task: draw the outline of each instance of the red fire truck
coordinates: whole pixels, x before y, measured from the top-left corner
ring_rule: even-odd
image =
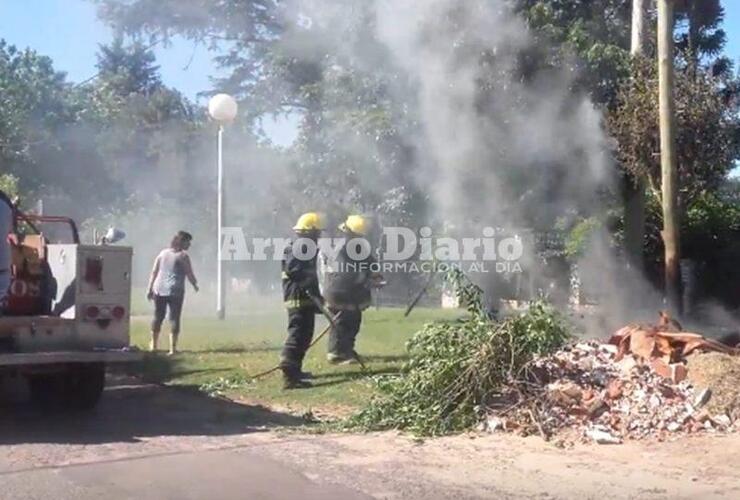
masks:
[[[71,408],[88,409],[95,406],[104,390],[106,364],[138,361],[141,355],[129,347],[132,248],[109,244],[81,245],[74,220],[63,217],[24,214],[12,207],[12,227],[5,244],[10,254],[9,285],[0,316],[0,376],[17,375],[27,377],[32,398],[44,405],[60,405]]]

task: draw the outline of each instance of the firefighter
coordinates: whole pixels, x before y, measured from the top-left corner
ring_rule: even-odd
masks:
[[[288,314],[288,326],[287,337],[282,351],[280,367],[283,373],[284,389],[311,388],[311,383],[307,380],[311,375],[302,371],[303,360],[311,342],[314,333],[315,315],[320,312],[320,307],[323,302],[320,293],[317,272],[317,242],[324,225],[319,214],[311,212],[301,215],[293,229],[297,238],[287,245],[283,253],[282,266],[282,285],[285,304]]]
[[[365,237],[369,234],[370,223],[365,217],[358,215],[351,215],[338,227],[346,239],[336,253],[336,257],[332,259],[322,253],[321,260],[321,270],[324,296],[328,310],[335,318],[335,324],[330,333],[327,358],[332,364],[356,363],[360,358],[355,350],[355,342],[361,326],[362,312],[370,306],[372,299],[371,289],[381,284],[382,276],[372,270],[376,261],[370,252],[371,246]],[[366,248],[364,252],[358,248],[351,256],[348,249],[348,244],[359,245],[361,241]]]
[[[6,196],[4,192],[0,191],[0,316],[2,316],[5,306],[11,279],[10,271],[11,263],[11,245],[9,240],[10,234],[13,230],[14,216],[14,207],[12,201]]]

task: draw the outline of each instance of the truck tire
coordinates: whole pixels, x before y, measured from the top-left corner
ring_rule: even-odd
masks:
[[[42,410],[51,410],[58,406],[61,400],[61,383],[63,378],[63,374],[36,374],[28,377],[31,399],[34,405]]]
[[[105,384],[105,365],[102,363],[92,363],[88,364],[83,364],[72,367],[64,382],[64,407],[74,410],[89,410],[95,407],[99,401],[103,392]]]
[[[89,410],[95,407],[99,401],[105,385],[105,365],[101,363],[71,365],[68,370],[55,373],[34,375],[29,378],[31,397],[36,406],[43,410],[73,410],[80,411]]]

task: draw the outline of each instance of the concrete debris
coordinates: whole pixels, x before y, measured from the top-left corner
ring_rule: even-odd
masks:
[[[489,416],[486,422],[487,426],[487,430],[490,432],[494,432],[500,430],[505,430],[505,421],[499,417],[493,416]]]
[[[622,439],[618,437],[613,435],[610,431],[605,429],[601,427],[595,427],[585,431],[585,435],[592,440],[598,444],[622,444]]]
[[[699,409],[706,405],[710,399],[712,394],[710,388],[706,388],[697,393],[696,397],[693,403],[693,407]]]
[[[664,440],[691,433],[740,430],[740,424],[727,415],[710,415],[703,408],[712,397],[711,389],[695,388],[686,378],[686,368],[680,358],[669,364],[652,363],[655,359],[643,359],[642,354],[620,351],[615,344],[605,345],[594,342],[582,342],[564,349],[550,356],[536,360],[530,370],[526,400],[521,399],[507,408],[492,410],[486,419],[490,430],[512,430],[524,434],[539,434],[549,438],[557,434],[574,433],[587,441],[603,444],[618,444],[625,440],[646,439]]]
[[[729,416],[725,415],[718,415],[712,418],[713,423],[721,428],[728,428],[732,426],[733,424]]]

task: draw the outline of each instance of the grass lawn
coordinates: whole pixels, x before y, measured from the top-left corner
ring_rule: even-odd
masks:
[[[366,362],[367,370],[363,371],[358,365],[334,366],[326,362],[326,335],[308,354],[303,370],[313,372],[315,377],[313,389],[282,391],[279,371],[254,382],[249,376],[266,370],[278,364],[280,351],[285,334],[286,313],[279,309],[267,309],[221,321],[202,317],[188,317],[184,319],[180,347],[183,352],[172,358],[159,354],[147,356],[142,366],[143,375],[150,381],[170,384],[196,386],[207,391],[217,390],[230,397],[297,411],[316,410],[336,412],[356,407],[373,395],[372,376],[397,372],[405,360],[405,342],[428,321],[459,318],[462,312],[419,308],[413,311],[409,318],[404,318],[402,309],[370,310],[366,312],[356,348]],[[132,342],[144,350],[148,345],[148,319],[144,317],[132,318]],[[317,317],[316,336],[327,324],[323,318]],[[159,349],[167,348],[166,324]]]

